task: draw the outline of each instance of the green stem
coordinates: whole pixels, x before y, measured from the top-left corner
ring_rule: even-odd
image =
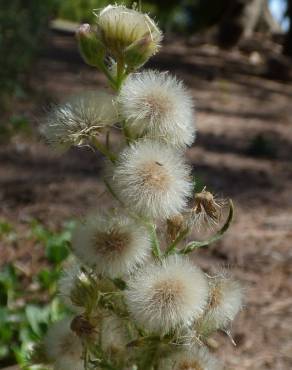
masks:
[[[88,350],[86,342],[83,342],[83,358],[84,356],[83,360],[84,370],[89,370],[89,365],[88,367],[89,361],[89,350]]]
[[[156,228],[154,224],[151,224],[147,223],[146,225],[150,235],[151,244],[152,248],[152,252],[153,256],[161,261],[162,257],[162,255],[159,242],[156,231]]]
[[[125,205],[119,198],[113,189],[109,182],[105,179],[103,179],[104,182],[107,189],[112,196],[120,203],[122,207],[125,207]]]
[[[130,131],[127,126],[125,121],[123,121],[122,124],[122,129],[125,139],[128,145],[132,140],[132,139]]]
[[[229,228],[233,218],[234,212],[234,208],[232,200],[230,198],[229,203],[229,214],[227,219],[225,223],[221,229],[213,236],[210,238],[204,241],[193,241],[186,245],[183,249],[178,252],[181,254],[187,254],[198,248],[207,246],[216,241],[220,239],[228,229]]]
[[[95,148],[98,150],[110,160],[111,160],[111,162],[115,163],[117,159],[117,156],[112,152],[105,146],[98,141],[94,136],[92,139],[91,137],[91,141]]]
[[[117,75],[115,83],[116,83],[116,90],[119,91],[123,82],[123,81],[125,77],[125,64],[123,58],[119,58],[121,59],[117,60]]]
[[[178,235],[174,241],[168,246],[165,252],[165,256],[167,256],[176,252],[176,246],[186,237],[189,232],[189,228],[185,228],[187,229],[182,230]]]
[[[104,73],[108,80],[111,87],[116,91],[118,90],[117,82],[115,80],[104,63],[102,61],[98,63],[98,68]]]

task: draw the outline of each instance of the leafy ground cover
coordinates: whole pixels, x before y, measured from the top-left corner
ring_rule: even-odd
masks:
[[[12,260],[4,265],[0,272],[0,362],[2,366],[14,364],[16,360],[21,367],[28,367],[27,357],[32,347],[45,333],[49,325],[63,316],[65,311],[56,294],[56,284],[62,269],[62,264],[69,255],[69,245],[73,223],[66,223],[60,232],[52,232],[35,220],[26,225],[26,229],[21,231],[10,223],[2,219],[0,223],[0,242],[4,244],[6,248],[30,248],[30,253],[34,255],[34,261],[31,261],[31,267],[21,260]]]

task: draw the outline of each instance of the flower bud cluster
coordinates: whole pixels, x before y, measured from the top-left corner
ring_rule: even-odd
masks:
[[[136,71],[158,50],[162,35],[155,23],[148,15],[122,6],[108,6],[96,14],[97,22],[95,31],[88,25],[81,26],[77,35],[81,52],[86,62],[104,72],[114,93],[101,91],[85,93],[54,109],[43,130],[49,141],[57,146],[65,146],[89,144],[107,157],[105,187],[118,205],[113,209],[100,208],[79,221],[72,239],[72,251],[77,262],[66,267],[59,283],[60,298],[75,316],[54,324],[49,330],[44,342],[44,350],[48,359],[56,369],[68,370],[75,369],[178,369],[217,370],[222,367],[206,347],[208,337],[217,330],[226,330],[242,306],[242,289],[237,281],[223,274],[211,277],[189,259],[187,254],[220,238],[228,228],[232,219],[233,207],[229,201],[229,215],[223,226],[220,225],[223,218],[222,203],[205,189],[195,193],[191,167],[186,163],[184,152],[195,140],[194,116],[192,99],[182,82],[169,74],[151,70]],[[211,238],[205,241],[190,240],[193,226],[210,225],[218,228]],[[111,146],[110,135],[117,127],[123,133],[118,151]],[[113,59],[112,69],[108,69],[104,62],[106,55]]]

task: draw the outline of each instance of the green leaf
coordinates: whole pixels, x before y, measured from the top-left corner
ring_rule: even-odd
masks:
[[[55,236],[49,239],[47,243],[46,254],[46,256],[50,262],[58,264],[65,260],[69,254],[69,252],[67,240],[64,239],[64,236],[58,237],[59,236],[55,237]]]
[[[47,306],[43,308],[35,305],[28,305],[25,310],[27,320],[33,332],[40,338],[43,336],[46,331],[48,324],[50,320],[50,316],[49,307],[47,307]]]
[[[59,276],[60,276],[60,272],[55,269],[51,270],[47,269],[44,269],[39,272],[37,277],[39,282],[40,283],[42,288],[45,289],[50,290],[58,280]]]
[[[2,270],[0,272],[0,305],[6,306],[9,302],[9,301],[12,297],[17,287],[18,282],[16,272],[14,266],[11,264],[7,264],[9,265],[4,266]]]

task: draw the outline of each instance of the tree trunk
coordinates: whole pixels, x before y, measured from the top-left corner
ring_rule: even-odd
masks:
[[[227,10],[219,26],[218,39],[220,45],[224,47],[233,47],[239,42],[241,38],[248,38],[252,36],[254,32],[261,24],[268,30],[272,32],[276,30],[279,31],[279,27],[269,11],[267,0],[234,0],[231,5]]]
[[[279,33],[283,32],[280,25],[276,20],[271,13],[269,6],[268,1],[264,1],[263,8],[259,22],[257,26],[257,30],[264,32],[275,33]]]

